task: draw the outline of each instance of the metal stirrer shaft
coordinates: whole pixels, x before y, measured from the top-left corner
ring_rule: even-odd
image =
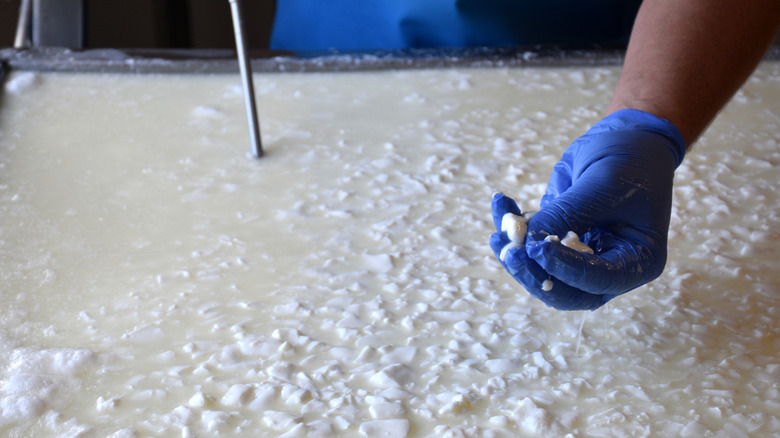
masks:
[[[254,156],[258,158],[263,155],[261,135],[255,99],[251,67],[247,51],[247,44],[244,32],[243,7],[241,0],[229,0],[231,8],[232,18],[236,42],[236,46],[240,70],[244,91],[246,108],[249,125],[250,137]]]
[[[14,43],[14,48],[20,49],[28,47],[28,35],[30,27],[31,13],[31,6],[32,0],[22,0],[20,7],[19,18],[18,20]]]

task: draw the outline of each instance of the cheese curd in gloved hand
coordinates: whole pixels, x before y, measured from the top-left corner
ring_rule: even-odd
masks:
[[[531,295],[541,300],[552,307],[563,310],[594,309],[602,306],[602,298],[598,295],[584,294],[560,281],[556,281],[535,262],[529,258],[524,245],[528,233],[522,234],[522,239],[518,236],[517,229],[527,227],[527,222],[533,217],[533,213],[529,212],[523,214],[515,201],[500,193],[493,196],[492,205],[493,219],[497,232],[491,236],[490,245],[499,260],[506,270],[519,282],[524,285]],[[512,230],[513,241],[510,237],[510,233],[506,230]],[[555,294],[550,293],[555,288]]]
[[[506,262],[506,252],[512,248],[522,247],[525,241],[525,236],[527,232],[527,223],[535,212],[527,212],[522,215],[517,215],[511,212],[505,214],[502,219],[501,226],[501,231],[506,233],[509,240],[502,249],[498,257],[502,262]],[[594,255],[594,251],[586,244],[579,240],[579,236],[574,231],[569,231],[562,240],[554,235],[550,235],[545,238],[545,241],[558,242],[567,247],[580,252]],[[547,291],[551,290],[553,285],[552,281],[548,279],[542,283],[542,290]]]
[[[593,249],[585,243],[581,241],[578,235],[573,231],[568,231],[562,240],[557,235],[550,235],[545,238],[545,241],[555,242],[559,242],[563,245],[576,251],[583,253],[590,254],[594,254]]]
[[[499,255],[500,261],[505,261],[507,251],[512,248],[523,246],[527,230],[527,224],[534,212],[527,212],[522,215],[517,215],[508,211],[503,217],[501,223],[501,231],[506,233],[509,241],[502,249]]]
[[[620,110],[606,117],[570,145],[554,168],[539,210],[528,222],[524,245],[505,248],[511,240],[501,228],[501,221],[506,213],[522,214],[513,200],[501,194],[494,196],[492,203],[493,217],[497,232],[491,238],[491,246],[508,272],[533,295],[552,307],[563,310],[595,309],[617,296],[647,283],[660,275],[666,263],[667,234],[670,220],[673,176],[685,153],[685,143],[678,129],[670,122],[645,112],[634,110]],[[594,254],[570,248],[561,241],[559,235],[568,243],[577,244],[583,243],[595,250]],[[566,235],[570,232],[583,236],[581,240]]]

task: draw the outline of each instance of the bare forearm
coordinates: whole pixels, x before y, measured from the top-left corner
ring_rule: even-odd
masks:
[[[636,19],[620,80],[608,109],[608,113],[627,108],[643,110],[669,120],[679,128],[689,146],[694,142],[753,71],[780,28],[780,0],[645,0]]]

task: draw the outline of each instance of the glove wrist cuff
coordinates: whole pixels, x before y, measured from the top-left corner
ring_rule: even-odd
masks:
[[[633,109],[623,109],[614,112],[603,119],[593,127],[602,127],[598,125],[604,125],[603,128],[608,130],[625,129],[631,129],[652,132],[666,137],[670,142],[672,147],[670,148],[675,157],[677,168],[682,162],[686,152],[686,143],[679,129],[669,120],[663,119],[645,111]]]

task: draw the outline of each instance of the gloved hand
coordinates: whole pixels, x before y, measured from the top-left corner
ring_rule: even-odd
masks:
[[[620,110],[606,117],[570,145],[554,168],[539,210],[529,221],[525,245],[508,249],[501,262],[508,272],[533,295],[552,307],[563,310],[596,309],[616,296],[643,285],[659,276],[666,264],[667,238],[672,202],[673,173],[685,155],[685,142],[679,131],[671,122],[638,110]],[[512,199],[498,193],[492,200],[492,213],[497,232],[491,236],[490,245],[498,257],[509,240],[506,233],[501,231],[501,219],[507,211],[520,215],[520,210]],[[544,240],[549,234],[563,238],[570,231],[574,231],[596,254],[580,253],[557,242]]]

